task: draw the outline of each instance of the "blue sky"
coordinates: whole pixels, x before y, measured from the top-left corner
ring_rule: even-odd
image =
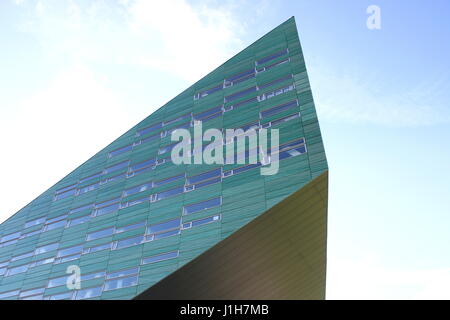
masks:
[[[450,298],[450,258],[448,251],[450,240],[450,153],[447,142],[450,137],[450,2],[444,0],[426,1],[349,0],[337,1],[202,1],[168,0],[161,2],[139,0],[131,1],[6,0],[0,2],[0,133],[2,180],[1,185],[0,221],[4,220],[133,125],[218,65],[291,16],[295,16],[306,61],[320,122],[330,168],[328,267],[327,297],[331,299],[379,299]],[[381,11],[381,30],[369,30],[366,26],[368,5],[377,5]]]

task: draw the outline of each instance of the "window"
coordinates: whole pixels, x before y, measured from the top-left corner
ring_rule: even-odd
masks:
[[[153,239],[151,240],[156,240],[180,234],[180,229],[175,229],[177,230],[173,230],[166,232],[160,233],[153,235],[150,237],[149,238]]]
[[[278,106],[265,110],[261,112],[261,118],[267,117],[284,111],[289,109],[294,108],[298,106],[297,100],[293,100],[293,101],[288,102]]]
[[[96,216],[100,216],[103,215],[116,211],[120,208],[120,203],[115,203],[110,205],[109,205],[96,209]]]
[[[154,182],[154,187],[158,187],[165,184],[178,180],[183,179],[185,178],[185,174],[181,174],[181,175],[174,176],[158,181]]]
[[[224,80],[224,86],[226,87],[242,82],[255,76],[255,69],[253,68],[242,72],[241,72],[235,75],[229,77]]]
[[[157,200],[161,200],[175,195],[180,194],[184,192],[184,187],[180,187],[176,188],[161,192],[157,194]]]
[[[91,280],[93,279],[104,278],[106,274],[106,272],[104,271],[99,271],[101,272],[96,272],[84,275],[82,275],[80,280],[83,281]]]
[[[51,288],[60,286],[65,285],[68,278],[67,274],[66,276],[50,279],[47,285],[47,288]]]
[[[163,125],[166,126],[172,123],[185,119],[190,119],[191,117],[191,113],[187,113],[187,114],[181,116],[177,118],[170,120],[164,122]]]
[[[54,243],[50,244],[36,248],[35,251],[35,255],[41,254],[52,251],[57,249],[59,245],[59,243]]]
[[[147,196],[145,197],[133,200],[126,202],[126,204],[124,206],[130,207],[135,205],[143,203],[149,201],[152,196]]]
[[[192,227],[194,227],[206,224],[220,220],[220,215],[215,215],[213,216],[197,220],[192,221]]]
[[[77,190],[76,189],[75,187],[74,189],[60,193],[55,196],[55,200],[58,200],[66,198],[70,196],[71,196],[75,195]]]
[[[211,88],[198,93],[197,97],[200,98],[206,97],[207,96],[213,93],[223,89],[223,84],[221,84],[217,86]]]
[[[0,293],[0,299],[6,298],[18,295],[20,291],[18,290],[11,290],[13,291],[4,292]]]
[[[161,122],[156,124],[155,124],[151,126],[147,127],[143,129],[138,130],[137,135],[140,136],[141,136],[156,130],[163,127]]]
[[[46,219],[45,217],[42,217],[26,222],[24,228],[26,228],[37,225],[44,223]]]
[[[175,143],[161,147],[158,152],[158,154],[162,154],[168,152],[169,152],[180,142],[177,142]]]
[[[99,173],[96,173],[90,176],[80,179],[79,183],[83,183],[90,180],[101,176],[102,174],[102,172],[97,172]]]
[[[155,159],[150,159],[143,162],[136,164],[132,166],[131,167],[131,171],[135,172],[138,171],[139,171],[145,168],[153,166],[155,163]]]
[[[185,215],[197,212],[211,208],[222,205],[221,204],[221,197],[219,197],[197,203],[185,206],[183,212]]]
[[[79,207],[76,208],[71,210],[70,213],[75,213],[90,209],[93,207],[93,203],[89,204]]]
[[[112,280],[106,281],[105,284],[105,291],[113,290],[128,287],[134,286],[138,284],[138,276],[136,275],[134,276],[128,277]]]
[[[47,224],[44,231],[48,231],[56,229],[61,227],[65,227],[65,226],[67,222],[66,220],[62,220],[54,223],[48,224]]]
[[[86,242],[87,241],[93,240],[97,239],[112,235],[114,232],[114,227],[110,227],[112,228],[109,228],[93,232],[87,234]]]
[[[109,157],[113,157],[129,151],[132,150],[133,146],[131,143],[130,145],[129,145],[122,147],[110,152],[109,155]]]
[[[60,300],[71,299],[73,295],[73,292],[65,292],[67,293],[63,293],[49,296],[49,300]]]
[[[147,234],[153,234],[161,232],[170,230],[171,229],[180,228],[181,219],[180,218],[171,220],[161,223],[152,225],[147,228]]]
[[[152,141],[160,138],[161,135],[159,134],[155,134],[157,135],[153,135],[148,137],[141,140],[141,143],[144,143]]]
[[[29,252],[19,255],[12,257],[10,261],[12,262],[15,261],[30,257],[34,255],[34,251],[30,251],[32,252]]]
[[[299,117],[299,113],[296,113],[296,114],[281,118],[282,119],[278,119],[271,122],[271,126],[272,126],[288,121],[292,120]]]
[[[281,78],[275,80],[259,85],[259,89],[262,89],[267,88],[273,85],[283,82],[287,80],[292,79],[292,74],[289,74],[289,75],[281,77]]]
[[[130,188],[124,191],[124,197],[127,196],[142,192],[148,190],[152,188],[152,182],[150,182],[134,187]]]
[[[174,252],[170,252],[152,256],[150,257],[145,258],[142,260],[142,264],[146,264],[153,263],[165,260],[176,258],[179,256],[179,251],[172,251]]]
[[[79,194],[83,194],[94,190],[98,188],[100,184],[99,182],[80,188],[79,190]]]
[[[197,175],[187,178],[187,183],[189,184],[193,184],[210,179],[221,175],[221,168],[220,168],[210,171]]]
[[[131,275],[137,274],[139,272],[139,268],[133,268],[131,269],[122,270],[115,272],[110,273],[107,275],[107,279],[110,279],[122,277],[126,276]]]
[[[293,85],[288,85],[290,86],[283,87],[270,92],[265,93],[259,96],[259,100],[262,101],[269,99],[280,94],[285,93],[294,89],[296,87]]]
[[[19,238],[21,234],[21,232],[14,232],[16,233],[7,234],[9,235],[4,235],[0,240],[0,242],[5,242],[15,239]]]
[[[239,98],[249,94],[257,91],[257,89],[254,85],[253,87],[251,87],[233,94],[225,97],[225,102],[230,102],[235,100]]]
[[[138,237],[129,238],[117,241],[116,249],[120,249],[136,245],[140,244],[144,241],[144,237],[142,236],[136,236]]]
[[[232,109],[237,108],[242,106],[253,102],[257,102],[258,100],[258,98],[256,97],[252,97],[252,98],[236,103],[232,106],[231,107]]]
[[[275,67],[283,64],[290,61],[290,60],[289,56],[288,58],[282,60],[278,62],[276,62],[260,69],[259,68],[258,72],[261,72],[269,70]]]
[[[90,253],[92,253],[104,250],[110,250],[111,248],[111,243],[108,243],[104,244],[92,247],[87,251]]]
[[[102,292],[102,286],[98,286],[100,287],[95,287],[82,290],[79,290],[76,294],[75,299],[78,300],[92,298],[100,296]]]
[[[50,263],[53,263],[55,259],[52,257],[50,258],[42,259],[35,262],[34,266],[36,267],[42,265]]]
[[[6,274],[6,276],[10,276],[15,275],[21,273],[27,272],[29,265],[27,264],[19,266],[10,268],[9,268]]]
[[[277,52],[273,54],[267,56],[256,61],[256,65],[260,65],[269,61],[275,59],[284,55],[288,53],[288,49],[284,49],[282,50]]]
[[[19,297],[26,297],[35,295],[39,294],[43,294],[43,293],[45,289],[43,286],[43,288],[39,288],[23,291],[20,293]]]
[[[105,169],[105,173],[110,173],[124,168],[128,167],[128,161],[124,161],[109,167]]]
[[[56,194],[60,194],[70,190],[74,188],[75,188],[76,184],[72,184],[72,185],[67,186],[60,189],[56,190]]]
[[[208,119],[213,115],[218,115],[222,114],[222,105],[215,107],[206,111],[201,112],[194,115],[194,120],[203,120]]]
[[[20,236],[21,239],[25,238],[38,234],[42,232],[42,228],[31,232],[22,234],[21,238]]]
[[[0,275],[4,275],[7,269],[5,268],[0,268]]]
[[[88,215],[87,215],[77,218],[70,220],[69,225],[71,227],[80,224],[84,223],[90,220],[91,216],[89,213]]]
[[[307,152],[306,147],[305,145],[304,145],[297,148],[294,148],[286,151],[280,152],[279,156],[279,160],[285,159],[285,158],[297,156]]]
[[[57,254],[57,257],[62,257],[71,255],[79,253],[81,253],[82,249],[83,249],[83,245],[76,245],[78,246],[74,246],[59,250]]]
[[[146,224],[146,222],[144,221],[137,223],[121,227],[116,228],[115,234],[116,232],[116,234],[140,228],[140,227],[144,227]]]

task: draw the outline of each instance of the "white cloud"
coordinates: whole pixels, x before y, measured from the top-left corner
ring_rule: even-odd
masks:
[[[13,117],[1,119],[0,135],[7,138],[2,139],[2,153],[9,155],[0,158],[0,166],[4,169],[0,191],[3,200],[0,215],[0,221],[8,217],[55,183],[128,129],[134,124],[133,113],[128,111],[126,105],[117,94],[105,86],[104,82],[83,65],[75,65],[57,75],[46,88],[34,95],[8,107],[16,110]]]
[[[345,260],[332,257],[328,259],[327,288],[327,299],[356,299],[360,300],[371,299],[450,299],[450,268],[410,269],[404,267],[398,268],[389,266],[384,263],[376,256],[367,256],[358,258]]]

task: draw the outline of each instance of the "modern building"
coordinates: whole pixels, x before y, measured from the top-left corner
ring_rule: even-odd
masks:
[[[315,108],[294,18],[292,17],[220,66],[118,138],[0,225],[0,299],[300,299],[324,299],[325,292],[328,168]],[[279,129],[278,173],[271,175],[261,175],[262,162],[241,164],[174,164],[170,154],[176,143],[171,140],[172,132],[179,127],[193,131],[195,121],[202,121],[203,130],[210,128]]]

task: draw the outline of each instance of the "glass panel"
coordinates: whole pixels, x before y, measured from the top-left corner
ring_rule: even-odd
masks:
[[[55,196],[55,200],[58,200],[66,198],[70,196],[75,195],[77,190],[76,189],[72,189],[72,190],[67,191],[63,193],[58,194]]]
[[[155,159],[150,159],[143,162],[136,164],[130,167],[132,171],[137,171],[143,168],[151,166],[155,164]]]
[[[33,251],[19,255],[15,256],[11,258],[11,262],[19,260],[30,257],[34,255],[34,251]]]
[[[120,169],[128,167],[128,161],[124,161],[124,162],[119,163],[115,165],[109,167],[105,169],[105,173],[110,173]]]
[[[52,251],[57,249],[59,245],[59,243],[54,243],[47,245],[36,248],[35,252],[35,256],[36,255]]]
[[[90,180],[101,176],[102,174],[102,172],[98,172],[98,173],[92,175],[81,179],[80,180],[80,181],[78,182],[83,183]]]
[[[14,290],[12,291],[11,291],[0,293],[0,299],[2,298],[6,298],[14,296],[19,294],[19,290]]]
[[[83,194],[94,190],[98,188],[100,184],[98,182],[81,188],[79,190],[79,194]]]
[[[110,157],[113,157],[118,155],[129,151],[132,150],[133,146],[132,144],[125,146],[121,148],[115,150],[111,152],[110,153]]]
[[[5,235],[1,238],[0,242],[5,242],[10,240],[19,238],[21,234],[21,232],[16,232],[14,233],[10,233],[12,234]]]
[[[180,179],[184,179],[185,178],[185,174],[180,174],[182,175],[179,175],[168,178],[158,181],[154,182],[154,186],[156,187],[172,182]]]
[[[171,259],[178,257],[179,253],[178,251],[172,251],[174,252],[170,252],[157,255],[145,258],[144,258],[142,263],[145,264],[153,263],[164,260]]]
[[[257,65],[263,64],[264,63],[282,56],[288,53],[288,50],[286,49],[284,49],[280,51],[265,57],[260,59],[256,61]]]
[[[215,114],[219,112],[222,112],[222,105],[215,107],[206,111],[195,114],[194,117],[195,120],[201,120],[211,115]]]
[[[110,280],[105,282],[105,291],[128,287],[137,285],[138,283],[138,275],[130,277],[113,280]]]
[[[115,272],[110,273],[107,275],[107,279],[111,279],[115,278],[120,277],[137,274],[139,272],[139,268],[132,268],[130,269],[122,270]]]
[[[115,234],[116,233],[120,233],[136,229],[142,227],[146,225],[146,222],[144,221],[140,222],[135,224],[129,225],[122,227],[116,228]]]
[[[153,135],[148,137],[141,140],[141,143],[144,143],[159,139],[161,137],[160,134],[155,134],[157,135]]]
[[[73,226],[84,223],[90,220],[91,216],[90,213],[89,215],[84,216],[71,220],[69,226]]]
[[[19,297],[25,297],[38,294],[42,294],[44,292],[45,288],[38,288],[34,289],[23,291],[20,293]]]
[[[144,184],[125,190],[124,192],[124,196],[128,196],[134,194],[145,191],[152,188],[152,182],[149,182]]]
[[[220,215],[216,215],[214,216],[208,217],[206,218],[193,221],[192,222],[192,227],[194,227],[210,223],[216,221],[220,220]]]
[[[58,251],[57,256],[57,257],[61,257],[70,255],[78,253],[82,253],[81,252],[83,248],[83,245],[77,245],[79,246],[75,246],[67,248],[62,249]]]
[[[26,222],[24,228],[26,228],[40,224],[45,222],[46,218],[44,217],[40,217],[42,218],[37,218],[37,219]]]
[[[58,294],[50,296],[50,300],[56,300],[71,299],[73,294],[73,292],[65,292],[67,293]]]
[[[111,248],[111,243],[108,243],[100,245],[92,247],[91,247],[89,252],[92,253],[104,250],[110,250]]]
[[[258,89],[254,86],[236,93],[233,94],[225,97],[225,101],[228,102],[230,102],[246,95],[250,93],[258,91],[256,90]]]
[[[187,183],[190,184],[194,184],[201,181],[206,180],[211,178],[216,177],[221,175],[221,168],[220,168],[210,171],[197,175],[190,177],[187,179]]]
[[[63,277],[54,278],[49,280],[47,287],[48,288],[50,288],[65,285],[68,278],[68,276],[61,276]]]
[[[276,114],[294,107],[298,107],[297,100],[294,100],[289,102],[261,112],[261,117],[263,118],[272,115]]]
[[[117,242],[117,246],[116,249],[119,249],[128,247],[132,246],[137,245],[143,242],[144,238],[143,236],[137,236],[139,237],[135,237],[121,240]]]
[[[151,234],[160,232],[175,228],[179,228],[180,227],[181,219],[179,218],[177,219],[175,219],[161,223],[152,225],[147,228],[147,234]]]
[[[89,241],[92,240],[97,239],[111,235],[114,233],[114,227],[110,227],[112,228],[105,229],[90,233],[87,235],[87,239],[85,240]]]
[[[28,264],[24,265],[23,265],[11,268],[8,269],[6,277],[7,276],[11,276],[17,274],[26,272],[28,269]]]
[[[160,200],[167,198],[171,196],[172,196],[183,193],[184,191],[184,187],[179,187],[173,189],[161,192],[157,194],[157,199]]]
[[[190,214],[196,212],[197,212],[211,208],[222,205],[221,204],[221,197],[218,197],[201,202],[189,205],[184,207],[184,214]]]
[[[51,224],[47,224],[45,228],[45,231],[49,231],[57,228],[63,227],[65,226],[67,222],[66,220],[61,220],[63,221],[59,221]]]
[[[105,277],[106,273],[105,271],[101,271],[99,272],[91,273],[86,275],[82,275],[81,277],[81,281],[85,281],[100,278]]]
[[[154,240],[156,240],[172,236],[180,234],[180,230],[179,229],[175,229],[177,230],[174,230],[157,234],[154,236]]]
[[[162,123],[157,123],[157,124],[150,126],[146,128],[142,129],[138,131],[138,135],[142,135],[141,136],[151,132],[158,129],[162,127]]]
[[[292,74],[289,74],[289,75],[281,77],[281,78],[274,80],[271,81],[264,84],[259,85],[259,89],[263,89],[269,87],[278,83],[280,83],[290,79],[292,79]]]
[[[89,204],[75,208],[70,211],[70,213],[74,213],[83,211],[84,210],[91,209],[93,206],[92,202],[91,204]]]
[[[96,216],[99,216],[113,212],[119,209],[120,207],[120,203],[116,203],[114,204],[100,208],[96,210]]]
[[[82,299],[86,299],[100,296],[102,292],[102,286],[97,287],[91,288],[90,288],[78,291],[76,294],[76,295],[75,299],[79,300]]]

